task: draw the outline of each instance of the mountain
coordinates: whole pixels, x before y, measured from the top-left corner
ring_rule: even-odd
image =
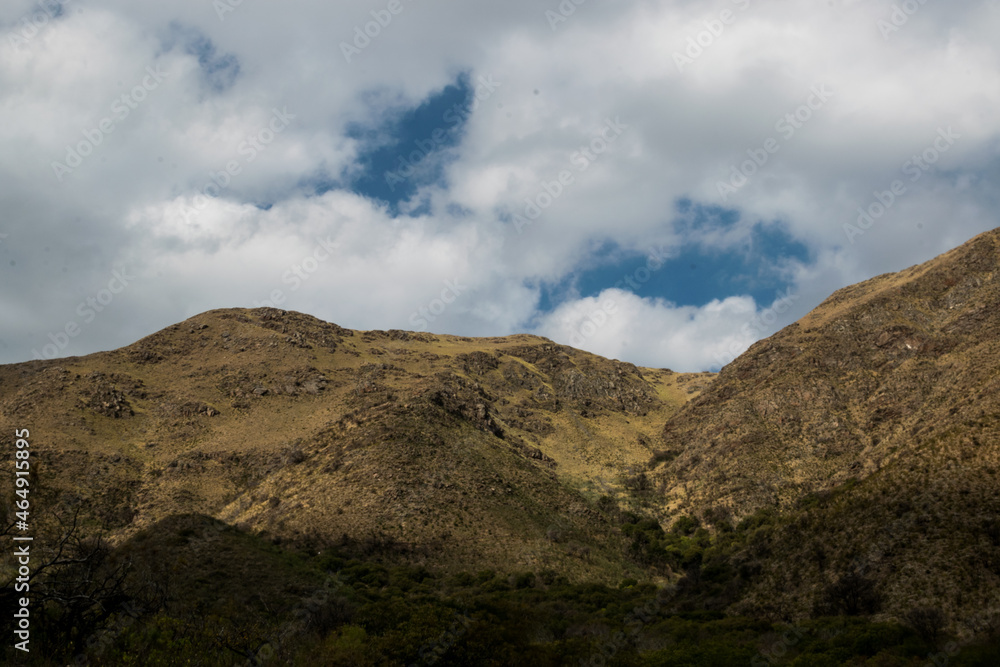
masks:
[[[640,368],[526,335],[478,339],[401,331],[352,331],[304,314],[273,309],[231,309],[206,312],[118,350],[80,357],[0,366],[0,441],[14,453],[21,428],[30,430],[31,527],[36,536],[32,584],[39,633],[57,664],[78,656],[83,664],[259,664],[268,654],[279,664],[465,664],[562,664],[606,660],[620,664],[731,664],[800,655],[794,664],[925,664],[924,656],[954,645],[948,664],[996,664],[1000,619],[1000,230],[993,230],[930,262],[839,290],[804,318],[754,346],[716,374]],[[0,611],[16,610],[16,562],[8,557],[0,569]],[[13,476],[0,477],[0,494],[15,499]],[[16,532],[14,506],[5,505],[5,534]]]
[[[1000,609],[1000,372],[1000,231],[994,229],[927,263],[839,290],[801,320],[754,346],[722,370],[709,388],[665,423],[661,446],[677,455],[649,474],[663,489],[666,506],[698,514],[708,523],[739,519],[764,508],[779,508],[800,523],[784,535],[782,553],[766,561],[769,574],[759,586],[758,599],[787,611],[805,612],[830,576],[860,567],[880,581],[889,605],[899,615],[905,606],[923,602],[943,605],[952,618],[970,617],[984,609]]]
[[[437,564],[477,562],[483,566],[549,563],[570,574],[617,581],[625,574],[619,558],[606,552],[617,538],[589,507],[584,496],[620,492],[627,476],[643,468],[652,455],[650,444],[665,420],[712,379],[710,374],[680,374],[611,361],[534,336],[474,339],[395,331],[354,332],[299,313],[264,309],[210,311],[116,351],[75,358],[0,367],[0,429],[7,435],[29,424],[35,436],[36,471],[42,483],[88,500],[103,525],[117,541],[172,515],[201,513],[279,540],[314,544],[371,542],[433,557]]]

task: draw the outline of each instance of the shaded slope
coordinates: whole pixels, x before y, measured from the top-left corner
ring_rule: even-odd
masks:
[[[668,421],[662,433],[663,446],[677,454],[651,472],[668,507],[698,515],[718,527],[764,508],[782,509],[784,517],[760,536],[760,551],[751,559],[762,575],[740,608],[792,616],[823,611],[837,582],[855,573],[872,580],[882,610],[898,617],[922,604],[941,608],[953,622],[1000,609],[1000,540],[996,520],[1000,507],[1000,301],[1000,232],[993,231],[929,262],[838,291],[806,317],[753,347],[723,370],[708,389]]]
[[[673,503],[721,504],[738,516],[770,503],[789,504],[806,492],[841,483],[852,477],[862,477],[945,438],[968,450],[978,465],[992,462],[999,443],[996,429],[991,427],[1000,410],[1000,300],[998,232],[993,231],[930,262],[840,290],[803,319],[753,347],[723,370],[711,387],[668,422],[661,435],[665,446],[679,452],[677,458],[657,470]]]

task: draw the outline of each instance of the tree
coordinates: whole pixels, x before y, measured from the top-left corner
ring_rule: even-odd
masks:
[[[837,612],[851,616],[874,613],[878,611],[881,606],[881,596],[876,589],[875,582],[872,578],[866,576],[860,571],[855,569],[841,576],[837,581],[827,587],[826,591],[827,603]]]
[[[128,581],[134,570],[132,558],[117,556],[102,535],[85,535],[81,525],[81,506],[77,504],[68,520],[55,513],[52,529],[54,536],[35,540],[31,555],[31,571],[27,579],[38,629],[48,645],[60,647],[70,655],[84,651],[88,639],[104,627],[114,614],[127,613],[132,616],[154,607],[162,606],[166,594],[162,582],[148,581],[130,585]],[[6,610],[22,593],[15,592],[16,573],[0,587],[0,609]],[[6,526],[3,535],[9,534],[13,526]]]
[[[929,607],[919,607],[911,610],[905,614],[903,619],[921,638],[924,642],[930,645],[936,645],[938,640],[941,636],[945,623],[945,618],[940,609]]]

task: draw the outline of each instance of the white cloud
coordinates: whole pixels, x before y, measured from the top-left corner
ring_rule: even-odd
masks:
[[[698,371],[723,365],[747,348],[764,330],[755,331],[751,326],[757,315],[756,305],[752,297],[730,297],[723,300],[715,300],[702,307],[680,306],[658,299],[642,298],[630,292],[609,288],[598,295],[564,303],[543,318],[538,332],[558,342],[587,350],[606,357],[629,361],[643,366],[668,368],[678,371]]]
[[[541,283],[557,283],[589,262],[594,248],[607,241],[640,253],[652,245],[677,247],[699,233],[673,227],[677,199],[721,206],[717,183],[776,131],[776,121],[800,107],[818,83],[834,93],[725,204],[740,210],[743,222],[718,242],[733,245],[757,221],[779,220],[812,251],[814,263],[794,274],[799,301],[784,317],[800,315],[839,286],[924,260],[998,224],[996,176],[1000,157],[1000,56],[995,43],[1000,13],[988,3],[928,3],[887,39],[877,28],[894,3],[845,1],[796,5],[774,1],[585,3],[553,31],[544,13],[558,3],[405,3],[405,8],[349,65],[339,47],[382,6],[343,3],[243,4],[220,20],[210,3],[193,0],[139,6],[122,0],[73,3],[18,48],[8,38],[34,4],[14,1],[0,9],[0,233],[10,234],[0,246],[0,362],[26,359],[74,314],[76,303],[99,290],[115,266],[128,264],[143,276],[64,350],[71,354],[116,347],[204,308],[252,304],[281,288],[288,305],[352,327],[413,328],[413,314],[435,305],[447,280],[469,286],[426,326],[435,331],[495,336],[531,328],[565,342],[593,306],[589,299],[571,300],[548,314],[538,311]],[[359,145],[346,128],[422,101],[465,71],[503,83],[474,110],[442,183],[419,192],[432,203],[426,216],[393,218],[376,204],[343,191],[307,198],[302,184],[354,172]],[[752,341],[740,329],[763,306],[738,293],[696,309],[607,290],[619,302],[619,314],[586,341],[588,349],[647,365],[694,369],[716,364],[718,350],[732,350]],[[951,126],[962,137],[869,231],[849,244],[843,226],[900,174],[904,162],[927,147],[939,128]],[[142,80],[149,65],[170,75],[61,183],[50,166],[106,116],[115,100]],[[235,56],[241,71],[233,86],[217,93],[207,88],[197,55],[165,47],[173,24],[211,39],[217,53]],[[499,213],[516,213],[568,169],[575,179],[521,235]],[[727,8],[735,18],[680,72],[673,57]],[[330,235],[337,251],[293,291],[285,274]],[[287,109],[296,118],[250,161],[240,145],[266,128],[275,109]],[[619,118],[628,128],[582,171],[577,153],[597,137],[608,119]],[[213,199],[195,198],[234,159],[242,169]],[[198,216],[186,221],[183,213],[197,202]]]

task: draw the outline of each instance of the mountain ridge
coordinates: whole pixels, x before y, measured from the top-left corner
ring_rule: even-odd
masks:
[[[354,332],[299,313],[269,309],[229,309],[205,312],[118,350],[84,357],[0,367],[0,400],[6,420],[43,424],[37,448],[43,473],[56,467],[113,470],[106,486],[111,505],[128,496],[134,513],[119,528],[123,538],[173,513],[201,512],[283,539],[361,540],[375,536],[403,544],[432,544],[441,559],[440,541],[452,539],[463,563],[467,557],[458,542],[479,543],[467,535],[470,522],[498,530],[499,554],[485,560],[499,564],[538,550],[558,559],[584,560],[545,536],[548,529],[580,502],[577,491],[563,491],[564,484],[622,490],[621,476],[632,466],[639,468],[653,455],[649,445],[661,420],[710,378],[712,374],[680,374],[611,361],[527,335],[481,339],[391,331]],[[533,514],[531,536],[506,526],[505,511],[484,510],[501,500],[469,502],[468,496],[517,495],[512,515]],[[585,522],[561,519],[572,530],[587,532]],[[285,507],[295,507],[294,518],[285,518]],[[430,507],[449,517],[440,522]],[[583,553],[591,547],[569,544]],[[64,446],[50,444],[61,435]]]

